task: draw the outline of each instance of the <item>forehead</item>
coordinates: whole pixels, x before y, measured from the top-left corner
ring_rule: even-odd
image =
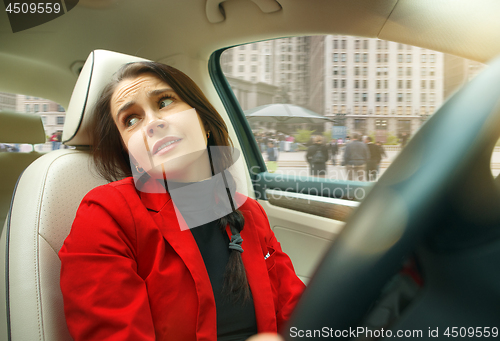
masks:
[[[119,82],[112,96],[111,101],[112,106],[118,106],[130,100],[132,100],[142,94],[147,94],[149,91],[162,88],[171,88],[169,85],[156,76],[149,74],[143,74],[133,78],[128,78],[123,80]]]

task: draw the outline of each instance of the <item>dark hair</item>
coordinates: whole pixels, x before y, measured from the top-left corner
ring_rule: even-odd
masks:
[[[373,140],[372,137],[368,136],[365,138],[370,142],[374,141]]]
[[[189,77],[182,72],[170,66],[154,62],[139,62],[126,64],[118,70],[111,81],[103,90],[93,110],[90,125],[90,136],[92,156],[99,174],[109,181],[115,181],[121,178],[132,176],[129,156],[123,145],[120,133],[114,122],[111,113],[111,98],[118,85],[122,80],[135,78],[144,74],[151,74],[168,84],[183,101],[195,109],[203,122],[206,131],[210,131],[207,146],[210,152],[210,146],[233,146],[225,122],[200,89]],[[236,300],[250,298],[250,292],[240,252],[232,249],[225,272],[223,290]],[[217,223],[224,234],[228,223],[233,234],[240,233],[244,226],[245,220],[243,215],[237,208],[231,213],[218,219]],[[215,175],[232,166],[233,160],[230,148],[222,148],[220,155],[212,165]],[[234,185],[234,180],[229,174],[228,181]],[[228,193],[217,193],[219,197]]]

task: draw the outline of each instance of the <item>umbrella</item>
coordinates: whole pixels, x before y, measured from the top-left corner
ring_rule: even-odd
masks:
[[[244,113],[247,119],[262,122],[298,123],[321,123],[327,121],[333,121],[332,119],[318,114],[312,111],[302,107],[290,104],[269,104],[246,110]]]

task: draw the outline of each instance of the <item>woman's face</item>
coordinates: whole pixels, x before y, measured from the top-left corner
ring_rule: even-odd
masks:
[[[144,74],[134,78],[122,80],[118,85],[111,99],[111,113],[114,121],[121,135],[124,145],[135,164],[139,165],[154,178],[161,179],[165,177],[170,180],[183,181],[200,181],[211,176],[209,161],[206,150],[207,142],[206,133],[203,123],[194,109],[180,98],[168,84],[151,74]]]

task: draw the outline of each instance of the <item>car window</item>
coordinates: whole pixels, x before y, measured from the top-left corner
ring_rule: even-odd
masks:
[[[325,167],[325,178],[331,180],[351,180],[343,163],[346,145],[357,132],[362,140],[368,138],[380,148],[370,148],[376,156],[369,166],[372,174],[366,174],[357,180],[376,181],[417,131],[456,90],[486,66],[480,63],[426,49],[383,40],[349,36],[327,35],[328,36],[293,37],[260,42],[229,48],[222,53],[220,60],[222,70],[244,113],[269,172],[292,175],[311,176],[311,167],[305,155],[317,137],[330,152]],[[272,141],[277,155],[269,148],[268,141]],[[293,104],[295,112],[288,110]]]
[[[357,204],[365,198],[371,186],[383,173],[420,128],[458,88],[471,79],[486,66],[480,63],[422,48],[383,40],[349,36],[328,35],[283,38],[237,46],[215,53],[211,60],[212,77],[231,118],[247,158],[257,197],[267,199],[274,205],[328,218],[345,221]],[[362,157],[366,159],[356,164],[351,160]],[[370,153],[360,156],[366,147]]]
[[[38,144],[34,146],[27,144],[6,144],[7,141],[0,141],[2,145],[2,151],[7,152],[30,152],[34,150],[38,152],[47,152],[65,147],[61,142],[61,138],[65,117],[65,109],[57,103],[49,100],[33,96],[18,94],[4,93],[0,93],[0,110],[13,112],[26,113],[40,116],[45,130],[46,140],[45,144]]]

